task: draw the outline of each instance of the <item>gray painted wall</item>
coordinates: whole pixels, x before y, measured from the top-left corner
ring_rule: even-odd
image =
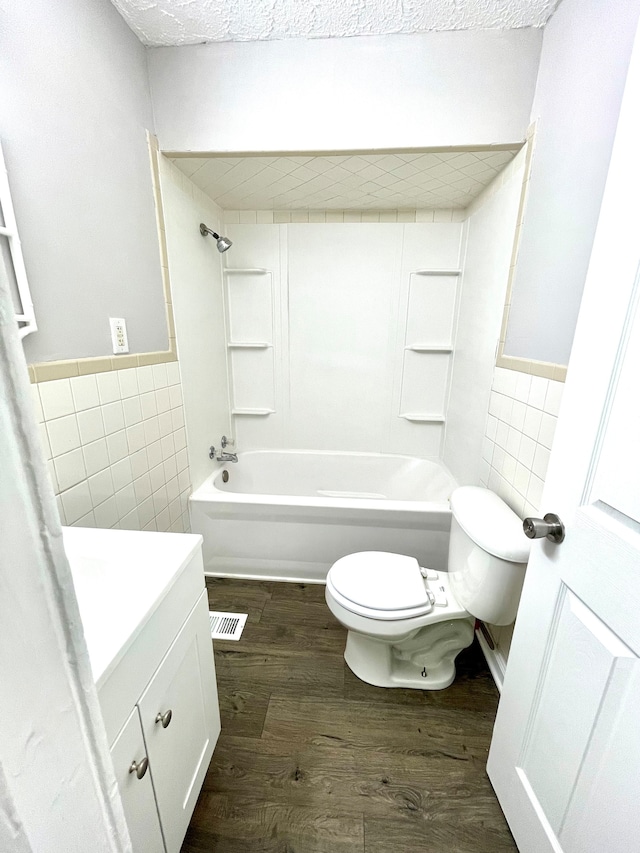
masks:
[[[227,43],[149,49],[149,67],[158,137],[163,150],[198,151],[323,151],[486,144],[523,141],[534,93],[542,36],[539,29],[465,31],[374,37]]]
[[[28,362],[103,355],[111,352],[108,316],[123,316],[127,321],[131,352],[166,349],[168,345],[152,189],[145,130],[154,128],[147,78],[145,50],[110,3],[103,0],[5,0],[0,15],[0,138],[3,144],[39,331],[24,340]]]
[[[504,354],[567,365],[605,184],[627,69],[640,9],[639,0],[564,0],[544,31],[540,68],[531,119],[539,119],[537,138]]]

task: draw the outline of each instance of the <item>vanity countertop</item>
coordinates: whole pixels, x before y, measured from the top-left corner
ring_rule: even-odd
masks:
[[[99,689],[107,680],[180,577],[184,569],[191,563],[202,542],[200,535],[70,527],[63,529],[63,541],[71,569],[95,683]]]

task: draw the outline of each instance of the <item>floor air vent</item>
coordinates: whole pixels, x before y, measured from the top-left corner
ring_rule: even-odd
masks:
[[[248,615],[248,614],[231,613],[223,612],[209,611],[211,630],[211,635],[213,639],[240,640]]]

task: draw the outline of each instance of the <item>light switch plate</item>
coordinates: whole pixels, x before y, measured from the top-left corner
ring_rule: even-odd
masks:
[[[111,336],[114,354],[129,353],[129,348],[126,327],[126,323],[124,318],[109,318],[111,332]]]

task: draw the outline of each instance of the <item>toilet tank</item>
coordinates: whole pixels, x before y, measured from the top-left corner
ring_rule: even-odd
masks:
[[[497,625],[510,625],[515,619],[530,549],[530,542],[523,532],[521,519],[494,493],[484,488],[464,486],[455,490],[451,497],[452,520],[449,548],[448,569],[451,588],[457,600],[470,614],[483,621]]]

